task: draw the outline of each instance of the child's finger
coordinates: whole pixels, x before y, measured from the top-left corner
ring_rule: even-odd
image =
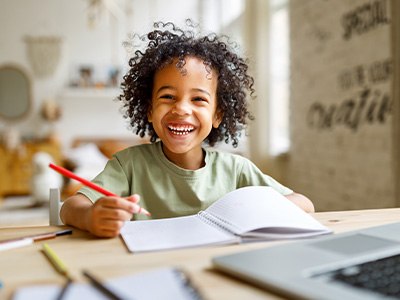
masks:
[[[118,209],[122,209],[132,213],[135,208],[134,207],[132,202],[127,200],[126,198],[114,197],[105,197],[94,203],[96,204],[94,205],[98,204],[105,208]],[[100,200],[101,200],[101,204],[100,205]]]
[[[151,214],[145,209],[138,205],[138,204],[135,203],[133,204],[135,209],[134,210],[132,213],[139,214],[143,214],[149,216],[151,216]]]
[[[140,205],[136,204],[133,204],[133,211],[130,212],[137,214],[138,213],[139,213],[142,208],[141,209]]]
[[[134,194],[126,198],[127,200],[132,202],[134,203],[138,203],[140,200],[140,195],[136,194]]]
[[[152,215],[147,211],[147,210],[143,208],[139,205],[137,204],[140,200],[140,195],[136,194],[134,194],[130,196],[125,198],[127,200],[133,204],[133,210],[130,210],[131,213],[140,214],[144,214],[148,216]]]

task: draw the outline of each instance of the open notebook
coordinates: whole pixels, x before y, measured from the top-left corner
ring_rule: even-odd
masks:
[[[238,189],[225,195],[206,209],[194,215],[174,218],[138,221],[127,221],[121,230],[121,235],[130,252],[153,251],[202,246],[268,240],[302,238],[331,233],[331,230],[321,224],[290,201],[270,187],[254,186]]]

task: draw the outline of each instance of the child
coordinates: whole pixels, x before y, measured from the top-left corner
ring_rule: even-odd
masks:
[[[203,141],[211,146],[223,140],[237,146],[240,133],[251,117],[246,98],[253,95],[253,78],[247,74],[248,67],[246,61],[233,52],[228,41],[214,34],[196,38],[192,31],[181,30],[171,23],[155,23],[155,29],[146,36],[148,43],[146,51],[136,51],[129,63],[131,68],[125,76],[122,85],[123,91],[119,98],[125,109],[125,117],[130,119],[130,124],[140,136],[150,135],[152,143],[131,147],[117,153],[107,164],[104,170],[93,181],[122,197],[106,197],[88,188],[83,188],[75,195],[66,200],[61,211],[61,218],[65,224],[72,225],[101,237],[114,237],[118,235],[121,227],[142,207],[151,212],[153,219],[194,214],[207,207],[225,194],[240,187],[255,185],[269,185],[309,213],[315,211],[312,202],[304,196],[296,193],[261,172],[254,164],[244,157],[203,148]],[[141,214],[136,214],[135,219],[148,218]]]

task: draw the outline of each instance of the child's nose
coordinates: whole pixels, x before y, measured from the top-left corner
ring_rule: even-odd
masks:
[[[174,106],[172,110],[172,114],[173,113],[180,115],[186,115],[191,113],[191,106],[189,102],[187,101],[177,101]]]

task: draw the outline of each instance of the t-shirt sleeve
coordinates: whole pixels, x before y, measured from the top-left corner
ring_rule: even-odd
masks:
[[[243,158],[242,170],[240,174],[239,183],[238,182],[239,187],[252,186],[267,186],[271,187],[283,195],[288,195],[293,193],[293,190],[283,185],[270,176],[265,174],[253,163],[249,160]]]
[[[121,164],[116,156],[113,156],[107,163],[103,171],[98,174],[92,181],[94,183],[102,187],[111,192],[121,196],[130,196],[130,189],[126,175],[126,174]],[[104,196],[104,195],[88,187],[84,186],[77,192],[84,195],[94,202],[99,198]]]

